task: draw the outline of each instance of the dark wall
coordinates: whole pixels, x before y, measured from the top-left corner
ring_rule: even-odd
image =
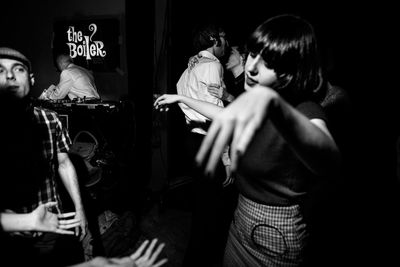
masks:
[[[141,179],[140,183],[146,185],[149,181],[151,174],[151,148],[152,114],[153,108],[152,103],[153,85],[153,48],[153,41],[154,35],[153,31],[154,25],[154,3],[149,1],[134,2],[132,1],[126,1],[127,33],[127,57],[129,72],[129,98],[135,103],[135,112],[137,135],[136,150],[136,156],[137,172],[141,175],[133,179]]]

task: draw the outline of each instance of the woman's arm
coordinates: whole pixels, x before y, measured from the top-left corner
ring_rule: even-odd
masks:
[[[340,155],[337,147],[323,121],[318,119],[310,120],[280,97],[278,93],[267,87],[258,86],[242,94],[238,98],[215,117],[211,125],[199,151],[196,158],[199,164],[207,159],[206,172],[213,174],[223,149],[231,139],[231,152],[232,170],[236,169],[238,159],[246,150],[255,133],[265,120],[270,118],[280,133],[290,145],[303,163],[314,173],[323,175],[336,173],[340,164]]]
[[[277,97],[273,102],[273,106],[271,110],[270,115],[272,121],[285,140],[289,143],[294,151],[302,162],[314,173],[318,175],[331,175],[337,173],[340,169],[340,154],[335,142],[332,137],[325,123],[322,119],[309,119],[288,103],[282,97]]]
[[[161,111],[168,110],[168,105],[175,103],[182,103],[188,106],[211,120],[213,120],[216,115],[221,112],[224,108],[211,103],[199,100],[181,95],[173,94],[165,94],[156,99],[154,103],[155,108]]]

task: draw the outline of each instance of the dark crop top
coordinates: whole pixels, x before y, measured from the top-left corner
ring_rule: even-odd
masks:
[[[282,137],[270,120],[267,120],[256,133],[243,157],[239,163],[236,182],[240,193],[246,197],[258,203],[270,205],[291,205],[297,203],[299,199],[306,194],[310,187],[315,181],[315,176],[298,158],[288,144]],[[321,106],[313,102],[304,102],[296,106],[297,110],[310,119],[317,118],[327,121]]]

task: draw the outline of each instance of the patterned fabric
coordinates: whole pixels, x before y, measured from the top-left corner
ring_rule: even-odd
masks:
[[[224,266],[299,266],[301,263],[302,255],[307,240],[306,227],[301,214],[299,205],[287,206],[270,206],[259,204],[239,195],[238,205],[230,229],[224,257]]]
[[[43,141],[43,153],[44,157],[48,163],[48,172],[40,187],[40,190],[37,195],[37,202],[28,207],[24,207],[16,212],[21,212],[25,213],[33,211],[38,205],[52,201],[58,201],[57,212],[62,212],[61,201],[58,194],[56,181],[55,180],[58,168],[58,162],[57,153],[67,153],[71,144],[71,140],[67,131],[63,126],[56,112],[36,107],[33,110],[34,118],[37,124],[37,128]]]
[[[221,88],[225,86],[223,79],[223,74],[224,72],[223,67],[219,60],[214,55],[209,52],[204,50],[199,52],[199,60],[193,68],[187,68],[182,74],[177,83],[177,93],[188,97],[207,102],[223,107],[223,101],[215,97],[208,92],[207,85],[210,84],[217,84],[221,86]],[[178,103],[185,115],[187,125],[193,121],[197,123],[204,123],[208,120],[206,117],[182,103]],[[206,135],[206,130],[199,127],[191,129],[192,132]]]
[[[4,58],[16,60],[21,62],[27,66],[29,72],[32,72],[32,66],[30,60],[24,55],[18,51],[14,49],[7,47],[0,47],[0,58]]]

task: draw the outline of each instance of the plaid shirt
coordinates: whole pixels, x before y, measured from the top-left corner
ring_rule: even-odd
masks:
[[[57,153],[68,153],[71,144],[71,140],[67,131],[63,126],[56,112],[50,110],[37,107],[33,107],[33,112],[34,118],[38,126],[38,130],[40,131],[40,135],[43,139],[42,144],[43,153],[44,157],[48,163],[48,169],[47,174],[40,186],[40,189],[37,195],[36,203],[32,203],[31,206],[24,207],[19,211],[24,213],[33,211],[40,204],[54,201],[58,202],[57,209],[58,212],[62,212],[61,200],[58,193],[56,180],[58,168],[58,160]]]

